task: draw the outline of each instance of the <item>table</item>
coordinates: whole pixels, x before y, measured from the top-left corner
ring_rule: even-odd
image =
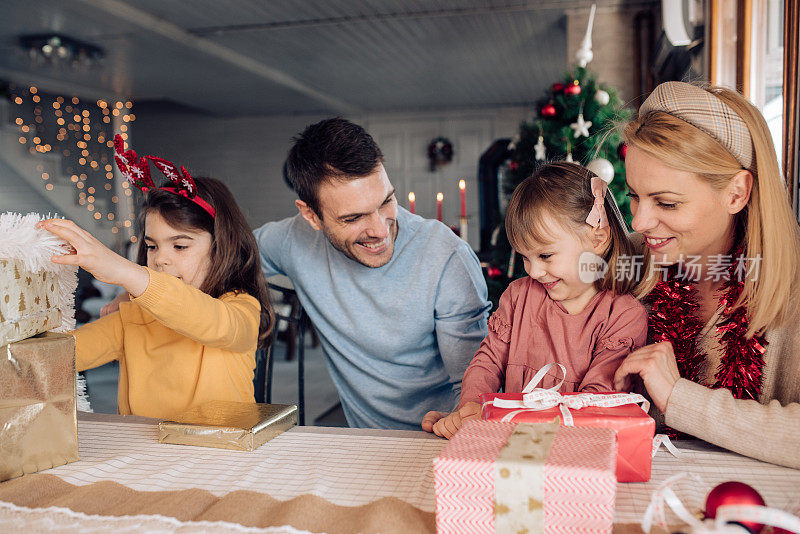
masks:
[[[446,442],[423,432],[311,427],[295,427],[253,452],[158,444],[156,420],[126,416],[79,414],[80,461],[0,484],[0,532],[15,529],[106,531],[143,530],[295,533],[300,532],[435,532],[435,501],[431,462]],[[725,480],[735,479],[749,483],[760,491],[770,506],[794,511],[800,508],[800,471],[763,463],[698,442],[680,442],[681,458],[676,458],[663,451],[655,456],[650,483],[618,485],[615,532],[636,532],[653,489],[669,475],[689,470],[702,476],[703,485],[687,482],[674,488],[690,509],[698,509],[708,489]]]

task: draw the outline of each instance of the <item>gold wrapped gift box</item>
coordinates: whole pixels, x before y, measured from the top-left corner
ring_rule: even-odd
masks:
[[[0,481],[72,462],[78,460],[77,420],[76,407],[75,342],[71,335],[49,333],[42,336],[0,346],[0,430]]]
[[[213,447],[228,449],[252,451],[295,425],[297,421],[297,407],[293,405],[264,404],[224,401],[211,401],[189,410],[176,417],[174,421],[166,421],[159,423],[159,442],[164,443]]]
[[[22,261],[15,259],[0,259],[0,321],[0,346],[15,342],[61,326],[62,314],[58,306],[59,282],[54,271],[44,271],[33,273],[26,270]]]

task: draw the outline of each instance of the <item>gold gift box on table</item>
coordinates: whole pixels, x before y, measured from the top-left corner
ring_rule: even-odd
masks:
[[[71,335],[49,333],[44,335],[0,346],[0,464],[0,481],[54,467],[78,460],[76,404],[75,343]]]
[[[202,446],[239,450],[252,451],[295,425],[297,421],[297,407],[293,405],[246,403],[229,401],[211,401],[189,410],[176,417],[174,421],[166,421],[159,423],[159,442],[172,444]]]
[[[62,324],[62,314],[58,307],[59,281],[54,271],[30,272],[26,270],[23,262],[17,259],[0,259],[0,321],[0,346],[27,338],[58,327]]]

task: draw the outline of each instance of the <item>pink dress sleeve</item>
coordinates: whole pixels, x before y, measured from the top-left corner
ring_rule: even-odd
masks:
[[[578,388],[579,391],[598,392],[613,391],[615,372],[625,358],[632,352],[645,345],[647,336],[647,311],[641,303],[630,295],[618,296],[606,327],[595,345],[592,355],[592,361]]]
[[[515,298],[513,286],[509,286],[502,295],[498,305],[498,309],[491,315],[488,321],[488,335],[485,337],[463,376],[461,397],[459,408],[469,402],[480,402],[480,395],[484,393],[493,393],[498,392],[505,379],[505,371],[508,363],[514,305]]]

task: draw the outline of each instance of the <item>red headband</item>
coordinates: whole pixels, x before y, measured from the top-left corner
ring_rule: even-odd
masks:
[[[176,165],[162,158],[154,156],[146,156],[138,157],[134,150],[124,151],[124,142],[119,134],[114,136],[115,160],[118,168],[130,183],[145,193],[150,189],[157,189],[150,175],[148,160],[152,161],[155,165],[175,186],[169,187],[161,187],[160,189],[186,198],[202,208],[214,218],[216,213],[214,208],[206,201],[196,194],[196,184],[186,169],[182,165],[179,170]]]

